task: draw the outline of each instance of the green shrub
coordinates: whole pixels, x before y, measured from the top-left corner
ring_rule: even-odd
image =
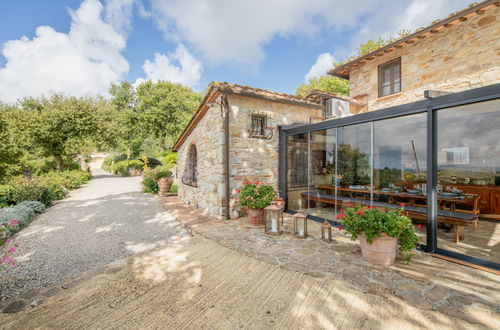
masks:
[[[147,193],[157,193],[159,190],[158,184],[157,183],[153,178],[149,177],[145,177],[144,181],[143,182],[143,191]]]
[[[177,153],[174,152],[170,150],[166,150],[168,151],[165,151],[164,155],[161,159],[163,166],[169,169],[176,165],[177,163]]]
[[[13,199],[13,187],[9,185],[0,185],[0,208],[2,208],[11,205],[15,203]]]
[[[41,214],[45,209],[46,208],[44,204],[38,201],[24,201],[20,203],[15,206],[23,206],[31,208],[37,214]]]
[[[129,169],[134,169],[140,171],[143,167],[143,163],[139,160],[125,160],[114,164],[112,168],[112,172],[120,175],[125,176],[129,175]]]
[[[28,200],[32,201],[34,200],[39,201],[43,203],[47,206],[51,205],[55,195],[57,194],[48,187],[41,185],[36,179],[30,180],[23,177],[15,177],[11,182],[11,184],[14,188],[12,194],[13,200],[16,204]]]
[[[7,225],[10,221],[14,220],[18,221],[19,225],[14,232],[28,225],[35,216],[35,213],[32,208],[25,206],[19,205],[2,209],[2,213],[0,215],[0,223]]]

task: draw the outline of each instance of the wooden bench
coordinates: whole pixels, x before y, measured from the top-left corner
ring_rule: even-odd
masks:
[[[472,225],[474,232],[477,227],[478,217],[478,213],[459,212],[442,210],[438,210],[438,223],[444,223],[452,226],[455,234],[453,242],[458,243],[463,237],[465,227]],[[355,204],[370,205],[370,201],[366,200],[352,198],[341,196],[334,197],[336,196],[307,192],[301,193],[301,195],[307,208],[311,207],[312,203],[319,202],[344,207],[348,206],[351,203]],[[412,219],[423,222],[427,221],[427,208],[411,206],[405,206],[405,211]],[[379,202],[372,202],[373,207],[388,209],[398,209],[402,206],[394,204]]]

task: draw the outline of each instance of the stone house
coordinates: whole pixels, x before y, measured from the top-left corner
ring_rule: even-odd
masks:
[[[450,15],[367,54],[351,60],[331,70],[330,74],[349,80],[351,97],[318,91],[313,91],[304,98],[240,85],[214,82],[210,85],[205,97],[173,149],[179,153],[178,170],[179,196],[187,202],[205,210],[211,217],[236,218],[242,214],[237,192],[243,185],[244,181],[260,181],[271,184],[278,188],[279,148],[279,127],[297,124],[307,124],[348,115],[361,113],[409,103],[428,98],[494,84],[500,81],[500,1],[488,0]],[[292,141],[297,148],[289,149],[288,153],[306,148],[306,144],[300,139]],[[289,178],[298,182],[305,178],[287,172]],[[287,192],[291,195],[300,194],[298,190]]]
[[[365,55],[349,61],[331,70],[330,74],[349,80],[350,96],[366,105],[363,111],[370,111],[408,103],[424,99],[424,91],[429,91],[429,97],[472,89],[500,82],[500,1],[490,0],[476,4],[472,4],[464,10],[451,14],[446,18],[436,21],[431,24]]]
[[[258,181],[273,185],[277,189],[278,179],[279,126],[323,121],[325,110],[324,101],[325,95],[312,94],[309,99],[235,84],[213,82],[197,110],[173,148],[179,155],[178,159],[179,196],[187,202],[206,211],[210,215],[216,217],[235,218],[243,214],[238,202],[237,190],[242,188],[244,181],[254,182]],[[345,101],[356,101],[346,97],[337,96]]]

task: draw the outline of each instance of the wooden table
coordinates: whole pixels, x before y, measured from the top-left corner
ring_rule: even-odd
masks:
[[[401,192],[402,193],[395,192],[378,190],[374,190],[373,193],[375,195],[381,195],[389,197],[389,203],[395,204],[394,199],[397,198],[401,198],[408,199],[409,201],[408,205],[415,206],[415,201],[427,201],[427,195],[417,194],[412,194]],[[467,197],[467,195],[464,199],[454,198],[447,198],[438,196],[438,203],[441,205],[449,204],[450,211],[455,211],[457,205],[472,205],[474,202],[474,196]],[[336,188],[338,192],[344,192],[348,194],[350,198],[355,198],[355,194],[361,194],[370,195],[370,189],[355,189],[339,187],[335,188],[335,186],[331,185],[318,185],[313,188],[319,189],[323,189],[329,191],[334,191]]]

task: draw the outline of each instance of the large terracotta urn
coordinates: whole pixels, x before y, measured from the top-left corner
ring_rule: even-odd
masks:
[[[388,266],[394,264],[395,259],[398,240],[397,238],[393,238],[389,236],[385,233],[382,233],[380,237],[374,239],[370,245],[367,241],[364,232],[359,234],[360,248],[361,246],[362,256],[364,260],[373,264],[380,265]]]
[[[169,192],[173,183],[173,178],[171,177],[163,177],[165,178],[160,178],[158,181],[159,191],[159,195],[163,195]]]
[[[250,224],[255,225],[264,225],[264,209],[253,209],[247,208],[247,212],[249,221]]]

